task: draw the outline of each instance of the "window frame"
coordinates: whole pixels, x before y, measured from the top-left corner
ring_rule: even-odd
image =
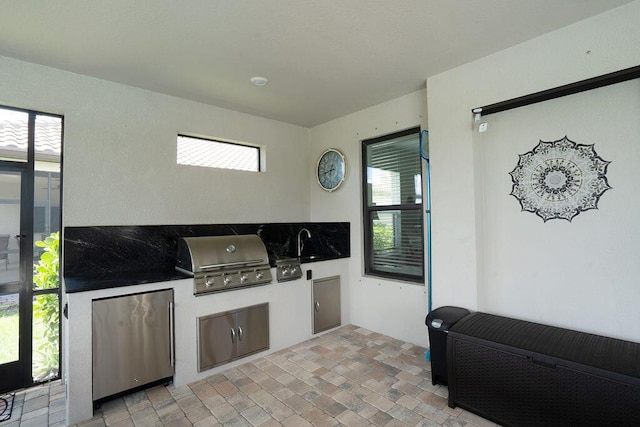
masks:
[[[424,173],[421,160],[420,163],[420,181],[423,197],[421,203],[402,203],[393,205],[375,206],[369,206],[369,201],[368,171],[367,150],[370,145],[414,134],[419,139],[421,130],[418,126],[412,128],[361,141],[362,171],[362,191],[363,233],[364,275],[379,277],[424,285],[425,279],[425,238],[424,233],[425,221],[423,212],[424,202]],[[422,252],[420,276],[403,273],[393,273],[376,269],[374,265],[373,242],[373,225],[372,214],[385,211],[418,211],[420,220],[420,236]],[[394,234],[394,239],[400,237]],[[417,157],[421,154],[416,152]]]
[[[178,133],[176,137],[176,164],[179,166],[202,167],[211,169],[222,170],[230,170],[234,171],[258,173],[264,171],[262,147],[246,143],[225,140],[217,138],[198,136],[191,135],[183,133]],[[213,166],[199,165],[180,163],[178,161],[178,143],[180,137],[199,140],[213,142],[215,143],[242,147],[254,149],[257,151],[257,170],[240,169],[232,168],[226,168]]]

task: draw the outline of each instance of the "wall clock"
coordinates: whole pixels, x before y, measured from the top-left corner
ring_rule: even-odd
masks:
[[[317,163],[316,174],[317,181],[321,188],[329,192],[335,191],[341,186],[345,179],[346,175],[346,162],[345,157],[338,149],[330,148],[323,152]]]

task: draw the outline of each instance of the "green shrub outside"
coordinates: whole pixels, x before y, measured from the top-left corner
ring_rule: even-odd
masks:
[[[34,333],[33,362],[33,375],[35,380],[40,380],[58,376],[59,368],[59,294],[55,293],[36,296],[33,303]],[[43,240],[35,242],[36,246],[44,250],[37,264],[34,264],[34,272],[33,277],[34,289],[50,289],[59,288],[59,232],[54,232]]]

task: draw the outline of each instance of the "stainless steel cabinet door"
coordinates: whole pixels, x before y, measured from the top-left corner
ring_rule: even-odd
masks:
[[[165,290],[105,299],[93,300],[92,312],[93,401],[159,380],[173,376],[172,345],[172,318],[173,290]]]
[[[239,309],[231,311],[204,316],[198,318],[198,371],[202,372],[213,367],[269,348],[269,318],[268,303]]]
[[[315,334],[341,325],[341,320],[340,276],[332,277],[314,280],[312,285],[313,291],[313,333]]]
[[[269,325],[268,304],[257,305],[236,312],[237,349],[239,358],[259,351],[265,350],[269,348]]]
[[[198,362],[199,372],[232,360],[237,356],[236,345],[237,335],[235,325],[235,316],[232,311],[198,318]]]

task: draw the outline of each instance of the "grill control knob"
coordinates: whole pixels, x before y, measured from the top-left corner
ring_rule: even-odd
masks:
[[[240,282],[243,283],[248,279],[248,276],[245,274],[241,274],[240,278]]]
[[[282,274],[284,275],[288,275],[289,273],[289,268],[287,267],[283,267],[282,270]]]
[[[225,276],[223,281],[225,286],[226,285],[229,284],[233,280],[232,276]]]
[[[205,277],[205,285],[207,288],[212,286],[214,282],[212,278]]]
[[[299,269],[295,266],[292,266],[291,269],[291,274],[294,275],[298,270]]]
[[[263,276],[263,272],[258,271],[257,273],[256,271],[256,277],[257,279],[261,279],[264,275]]]

